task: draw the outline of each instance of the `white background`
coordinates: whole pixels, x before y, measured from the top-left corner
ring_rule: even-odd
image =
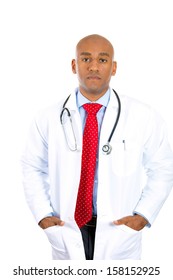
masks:
[[[115,55],[118,65],[117,75],[112,79],[111,85],[121,94],[125,94],[134,97],[151,105],[158,111],[166,121],[170,143],[173,149],[173,134],[172,123],[173,115],[172,104],[173,82],[173,9],[171,0],[106,0],[63,0],[7,1],[0,1],[0,134],[1,195],[0,200],[1,225],[0,252],[6,265],[28,263],[47,262],[51,260],[51,251],[46,237],[36,224],[26,204],[23,192],[20,159],[26,139],[29,126],[32,119],[37,111],[57,101],[71,92],[77,84],[76,76],[71,73],[71,60],[74,56],[75,46],[79,39],[89,34],[98,33],[108,38],[115,47]],[[144,232],[142,261],[151,264],[166,264],[169,268],[172,262],[169,253],[173,251],[172,203],[173,193],[171,193],[152,228]]]

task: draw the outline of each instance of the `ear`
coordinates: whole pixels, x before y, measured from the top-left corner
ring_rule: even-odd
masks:
[[[113,61],[112,75],[113,77],[116,73],[117,67],[117,62],[115,61]]]
[[[71,63],[72,71],[75,75],[76,73],[76,60],[74,59],[73,58]]]

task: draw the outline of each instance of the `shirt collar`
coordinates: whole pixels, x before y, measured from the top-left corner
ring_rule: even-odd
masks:
[[[76,100],[78,109],[82,106],[87,103],[91,103],[91,101],[87,99],[87,98],[83,96],[79,90],[79,88],[76,93]],[[98,103],[105,107],[107,107],[109,102],[110,96],[110,87],[105,94],[95,102]]]

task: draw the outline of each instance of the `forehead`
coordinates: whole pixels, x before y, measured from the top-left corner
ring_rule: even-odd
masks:
[[[109,41],[103,38],[86,38],[82,40],[78,43],[78,44],[76,48],[76,53],[78,56],[84,53],[87,53],[92,55],[96,54],[107,53],[111,58],[113,55],[113,48]]]

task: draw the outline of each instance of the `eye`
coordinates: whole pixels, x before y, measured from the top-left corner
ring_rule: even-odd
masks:
[[[86,58],[82,58],[82,61],[85,62],[90,62],[90,58],[84,57]]]
[[[107,61],[107,59],[100,58],[99,61],[101,63],[106,63]]]

